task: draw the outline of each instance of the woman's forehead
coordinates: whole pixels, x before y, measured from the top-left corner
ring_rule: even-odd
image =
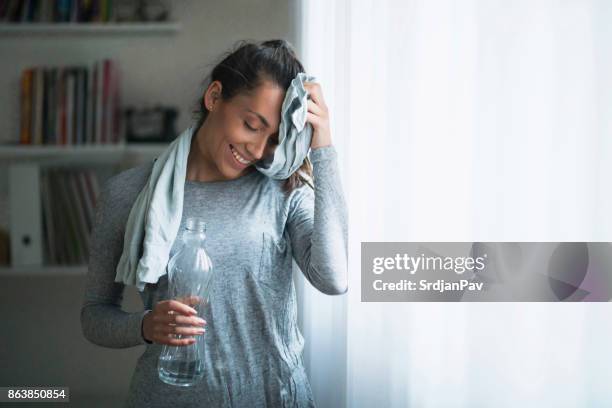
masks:
[[[268,127],[273,128],[277,127],[280,121],[280,112],[286,91],[277,86],[261,85],[250,92],[243,94],[236,100],[240,109],[257,117],[265,124],[267,123]]]

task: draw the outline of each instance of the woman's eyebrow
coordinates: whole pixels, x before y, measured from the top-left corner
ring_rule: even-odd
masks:
[[[247,111],[254,114],[263,122],[264,126],[268,128],[270,127],[269,123],[264,116],[247,108]]]

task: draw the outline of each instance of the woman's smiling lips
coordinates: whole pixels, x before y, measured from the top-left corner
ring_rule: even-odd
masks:
[[[248,167],[253,162],[247,160],[237,152],[231,144],[228,144],[230,152],[232,156],[233,160],[232,160],[235,165],[235,167],[237,167],[241,169]]]

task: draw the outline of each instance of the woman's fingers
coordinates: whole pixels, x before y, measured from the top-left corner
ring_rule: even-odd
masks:
[[[193,344],[196,340],[193,336],[203,335],[206,329],[198,327],[188,327],[165,325],[159,324],[154,327],[153,340],[156,343],[177,346],[183,346]],[[183,336],[182,338],[177,338],[177,334]]]
[[[206,329],[200,328],[173,326],[167,326],[160,325],[155,328],[154,340],[156,343],[177,346],[181,346],[193,344],[196,340],[193,336],[203,335]],[[182,335],[182,338],[177,338],[176,335]],[[189,336],[191,337],[184,337]]]
[[[184,304],[191,306],[196,306],[202,303],[202,298],[198,296],[192,295],[194,296],[189,296],[181,298],[175,299],[178,301]]]
[[[169,324],[189,325],[194,326],[203,326],[208,323],[203,319],[199,317],[195,316],[187,316],[176,314],[164,314],[160,315],[154,315],[153,320],[158,323]]]
[[[311,112],[307,112],[307,122],[311,123],[315,129],[319,128],[323,124],[323,120],[320,116],[316,115]]]
[[[308,100],[308,112],[310,112],[314,114],[319,116],[323,116],[325,113],[325,111],[311,100]]]
[[[178,335],[184,335],[191,336],[200,335],[204,333],[206,329],[199,327],[189,327],[179,326],[161,325],[157,327],[158,333],[161,333],[165,335],[171,334]]]
[[[192,337],[184,338],[179,339],[174,337],[172,334],[165,334],[161,333],[155,335],[154,340],[155,343],[168,345],[175,346],[186,346],[195,343],[196,339]]]
[[[304,82],[304,87],[307,91],[314,102],[322,107],[326,107],[322,91],[320,84],[316,82]]]
[[[163,301],[159,303],[161,311],[168,312],[176,312],[181,313],[185,315],[196,315],[197,311],[193,308],[183,303],[176,300],[169,300],[167,301]]]
[[[327,107],[323,107],[319,105],[312,100],[308,100],[307,121],[312,124],[314,128],[326,128],[329,121],[328,116],[328,112]]]
[[[196,340],[193,338],[188,338],[186,339],[169,339],[168,345],[177,346],[185,346],[189,345],[194,344]]]

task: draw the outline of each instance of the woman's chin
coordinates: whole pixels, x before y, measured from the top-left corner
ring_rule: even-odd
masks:
[[[249,165],[240,169],[238,169],[229,165],[224,168],[223,174],[226,179],[234,179],[239,178],[255,170],[253,166],[254,165]]]

